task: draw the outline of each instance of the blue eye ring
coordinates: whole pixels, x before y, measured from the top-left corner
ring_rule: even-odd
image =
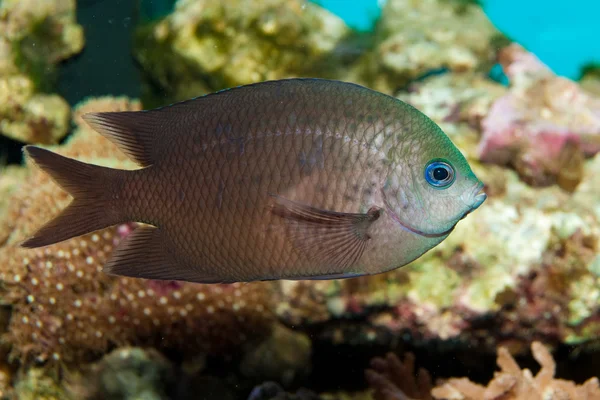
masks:
[[[455,179],[455,171],[453,167],[446,160],[440,159],[434,159],[429,162],[426,167],[424,173],[426,182],[437,189],[443,189],[447,188],[452,185]]]

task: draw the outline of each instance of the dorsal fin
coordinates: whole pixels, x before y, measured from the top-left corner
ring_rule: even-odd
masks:
[[[157,138],[164,133],[164,121],[160,118],[160,114],[152,111],[126,111],[124,112],[111,112],[89,113],[83,115],[83,119],[95,130],[104,136],[120,148],[129,157],[142,166],[146,167],[155,163],[159,153],[156,148]]]

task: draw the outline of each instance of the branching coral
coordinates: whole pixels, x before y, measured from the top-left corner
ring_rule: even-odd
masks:
[[[430,393],[432,388],[431,378],[428,372],[421,368],[416,374],[415,367],[415,356],[411,353],[406,353],[402,362],[394,353],[389,353],[383,358],[374,358],[371,362],[371,369],[367,369],[365,373],[368,384],[375,389],[374,394],[374,400],[433,400]]]
[[[505,400],[600,400],[600,389],[598,377],[591,378],[581,385],[577,385],[573,382],[555,378],[555,362],[547,348],[539,342],[532,342],[531,349],[534,357],[541,367],[540,371],[534,376],[529,369],[521,369],[507,349],[502,347],[498,349],[497,363],[500,369],[486,387],[475,383],[466,378],[453,378],[440,382],[433,390],[428,372],[421,370],[415,378],[414,369],[414,357],[408,353],[402,363],[395,354],[389,354],[384,358],[375,358],[372,363],[372,369],[366,371],[367,381],[374,390],[375,400]]]
[[[591,378],[581,385],[577,385],[573,382],[555,378],[555,362],[547,348],[539,342],[532,342],[531,349],[534,357],[541,367],[540,371],[534,376],[529,369],[521,369],[507,349],[502,347],[498,349],[497,363],[500,368],[500,372],[496,372],[494,378],[486,387],[472,382],[466,378],[453,378],[432,390],[432,395],[437,399],[484,400],[502,399],[509,400],[596,400],[600,399],[600,389],[598,377]]]
[[[14,308],[6,338],[13,346],[13,355],[21,360],[38,359],[79,360],[102,353],[115,345],[144,344],[193,352],[198,351],[213,352],[229,349],[266,333],[271,327],[270,284],[203,285],[150,281],[111,277],[101,272],[103,264],[120,240],[131,231],[133,225],[121,225],[40,249],[30,250],[19,248],[17,243],[67,205],[70,198],[41,171],[33,170],[16,193],[11,195],[6,225],[11,233],[7,242],[0,250],[0,278],[3,288],[2,300]],[[132,167],[116,148],[101,136],[82,126],[67,145],[56,148],[60,153],[107,166]],[[85,111],[113,109],[139,109],[139,103],[104,101],[88,103],[77,111],[76,116]]]

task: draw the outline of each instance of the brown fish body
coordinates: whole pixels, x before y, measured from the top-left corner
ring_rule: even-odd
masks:
[[[414,132],[427,129],[432,122],[411,107],[392,98],[356,85],[317,80],[284,80],[232,89],[152,111],[92,114],[86,119],[94,128],[112,140],[144,167],[134,171],[103,169],[96,178],[95,201],[102,203],[105,215],[87,218],[88,224],[61,228],[74,211],[52,221],[23,245],[37,247],[121,222],[136,221],[152,225],[139,227],[106,265],[108,272],[146,278],[214,282],[340,277],[382,272],[408,263],[444,239],[450,231],[434,235],[419,235],[403,226],[387,207],[384,186],[389,185],[391,169],[398,169],[397,154],[409,154],[420,142]],[[77,197],[95,189],[75,189],[60,179],[62,172],[52,173],[52,166],[61,164],[43,158],[60,156],[31,147],[28,154],[74,196],[73,208],[84,209]],[[78,162],[62,158],[63,163]],[[404,251],[396,251],[400,242]]]

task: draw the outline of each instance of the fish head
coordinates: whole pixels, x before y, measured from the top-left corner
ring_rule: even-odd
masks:
[[[386,208],[393,218],[406,229],[416,234],[428,237],[440,237],[449,234],[458,222],[480,206],[486,199],[486,194],[482,192],[484,185],[475,175],[466,159],[440,128],[432,122],[434,128],[415,136],[414,140],[406,145],[399,147],[391,164],[391,168],[382,190]]]

